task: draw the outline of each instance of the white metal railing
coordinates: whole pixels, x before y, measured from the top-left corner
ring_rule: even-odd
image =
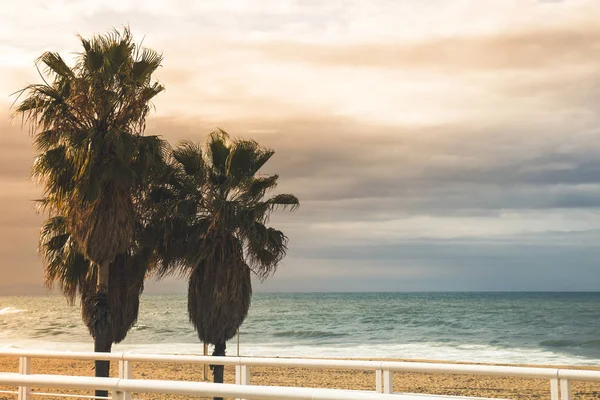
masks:
[[[149,393],[172,394],[195,396],[222,396],[252,399],[275,400],[400,400],[449,400],[448,396],[391,394],[387,394],[359,391],[315,388],[309,388],[220,384],[200,382],[150,380],[139,380],[131,379],[52,375],[24,375],[16,373],[0,373],[0,384],[24,387],[32,385],[52,388],[95,389],[112,391],[112,400],[124,400],[127,393]]]
[[[201,364],[232,365],[236,368],[235,380],[237,387],[250,385],[251,375],[251,367],[291,367],[321,369],[346,369],[375,371],[377,393],[393,394],[393,376],[395,372],[444,373],[455,374],[479,375],[547,379],[550,383],[551,400],[572,400],[570,386],[571,381],[600,381],[600,371],[546,368],[517,367],[453,364],[406,362],[350,360],[318,359],[265,358],[255,357],[225,357],[181,355],[117,353],[71,352],[40,351],[12,349],[8,350],[0,350],[0,357],[19,357],[19,373],[11,375],[27,375],[31,374],[30,358],[97,360],[119,361],[119,378],[121,382],[133,382],[132,362],[169,362]],[[30,398],[30,385],[19,385],[19,400],[26,400]],[[126,389],[123,393],[123,400],[131,400],[130,391]],[[152,382],[149,380],[143,380],[139,382]],[[279,397],[289,399],[296,397]]]

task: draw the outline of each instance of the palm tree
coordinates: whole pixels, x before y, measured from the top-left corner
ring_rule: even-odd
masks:
[[[39,152],[33,167],[33,177],[43,184],[45,190],[43,204],[51,217],[58,216],[63,218],[70,236],[85,259],[93,263],[97,280],[94,293],[88,298],[93,310],[86,322],[94,340],[94,351],[109,352],[111,348],[111,313],[109,295],[111,268],[115,263],[118,255],[127,253],[132,246],[136,221],[140,213],[140,201],[148,181],[162,165],[165,145],[157,136],[143,136],[146,117],[151,108],[151,100],[165,88],[152,80],[152,74],[160,65],[162,56],[133,42],[130,30],[126,28],[121,32],[115,31],[88,39],[80,38],[84,50],[78,56],[74,67],[69,67],[58,53],[45,52],[37,61],[38,71],[41,64],[50,82],[41,74],[44,83],[29,85],[19,93],[27,95],[15,111],[31,124],[36,147]],[[109,362],[96,360],[96,376],[108,376]],[[106,391],[97,391],[97,395],[107,395]]]
[[[171,169],[166,186],[160,194],[161,203],[168,208],[164,213],[170,221],[165,225],[165,251],[170,254],[168,262],[163,262],[161,274],[183,272],[189,275],[188,310],[190,319],[201,341],[215,345],[213,355],[225,356],[226,342],[235,335],[247,315],[252,292],[251,274],[263,280],[272,274],[287,251],[287,237],[280,231],[267,226],[271,212],[278,208],[295,210],[299,205],[298,198],[289,194],[281,194],[265,199],[265,194],[277,186],[278,175],[258,175],[259,170],[275,153],[271,150],[262,148],[253,140],[231,140],[226,132],[220,130],[210,134],[204,147],[190,142],[184,142],[172,152]],[[213,366],[214,382],[223,383],[223,366]]]

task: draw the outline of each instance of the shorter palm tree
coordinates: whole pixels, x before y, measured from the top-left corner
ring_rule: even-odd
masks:
[[[294,210],[300,205],[298,199],[290,194],[281,194],[265,199],[265,195],[277,186],[278,175],[259,175],[259,171],[273,155],[273,151],[259,146],[257,142],[250,140],[232,140],[226,132],[219,130],[210,134],[203,148],[198,143],[184,142],[172,152],[171,171],[165,179],[166,185],[156,194],[165,210],[164,235],[170,239],[165,241],[164,252],[169,254],[166,261],[161,264],[160,274],[186,273],[189,277],[188,306],[189,317],[201,341],[215,345],[213,355],[225,356],[226,342],[234,336],[243,322],[249,309],[252,291],[251,274],[262,280],[273,274],[286,253],[288,239],[283,232],[267,226],[271,213],[278,208]],[[214,382],[223,383],[223,366],[213,366]]]

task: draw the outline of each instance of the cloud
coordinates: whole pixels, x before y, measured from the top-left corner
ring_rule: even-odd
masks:
[[[383,69],[423,70],[446,71],[463,74],[479,70],[509,70],[551,68],[559,66],[580,65],[582,61],[590,62],[590,55],[600,51],[600,28],[594,25],[580,27],[577,31],[570,28],[551,28],[516,32],[487,34],[482,36],[456,36],[415,41],[375,42],[340,44],[323,43],[269,42],[249,44],[248,48],[281,62],[296,62],[321,65],[335,68],[344,67]]]
[[[389,205],[408,212],[444,209],[448,212],[464,209],[541,208],[567,206],[570,195],[588,203],[598,197],[598,133],[579,135],[576,131],[563,139],[561,128],[540,133],[540,126],[521,127],[505,126],[476,130],[471,127],[450,125],[431,128],[407,127],[394,128],[362,124],[357,121],[331,118],[312,121],[289,120],[277,123],[263,122],[260,126],[269,133],[250,134],[258,125],[249,124],[244,129],[241,122],[225,123],[233,134],[254,137],[262,143],[276,149],[276,154],[267,170],[281,174],[282,190],[294,189],[306,201],[334,201],[358,199],[396,199],[395,204]],[[156,120],[153,132],[165,132],[181,138],[178,125],[167,120]],[[208,123],[188,121],[189,126],[207,127],[203,131],[186,128],[185,133],[201,140],[204,132],[211,130]],[[574,141],[567,148],[563,145],[565,141]]]
[[[75,33],[87,35],[129,22],[137,39],[145,35],[144,44],[164,53],[164,65],[156,75],[168,88],[156,101],[157,113],[148,118],[148,134],[160,134],[174,145],[184,138],[200,141],[218,126],[237,136],[253,138],[277,151],[264,171],[281,175],[278,191],[298,194],[302,205],[296,213],[275,215],[272,222],[290,236],[290,257],[272,282],[259,287],[269,290],[335,289],[372,290],[590,288],[600,280],[592,268],[600,223],[600,111],[600,62],[594,55],[600,52],[599,3],[585,0],[543,4],[533,0],[493,0],[485,3],[392,1],[360,2],[296,2],[289,0],[256,6],[255,2],[150,2],[114,1],[102,3],[70,1],[55,9],[37,1],[11,3],[0,17],[0,88],[6,96],[0,105],[0,159],[0,231],[2,280],[40,281],[41,264],[35,253],[37,229],[42,218],[34,213],[30,201],[41,192],[28,180],[32,158],[31,137],[16,124],[7,123],[12,92],[39,80],[32,61],[47,49],[72,57],[79,45]],[[570,282],[560,266],[570,264],[582,283]],[[51,18],[60,29],[42,23]],[[338,281],[339,271],[346,271],[347,279]]]
[[[284,290],[342,291],[502,291],[510,290],[519,291],[567,291],[571,290],[596,291],[599,275],[597,267],[598,249],[589,247],[572,248],[543,245],[538,247],[501,244],[482,245],[475,242],[462,244],[442,243],[395,245],[392,250],[384,248],[365,248],[359,247],[354,250],[349,247],[328,249],[327,258],[299,259],[289,258],[272,279],[259,286],[254,284],[258,290],[277,291]],[[323,271],[317,278],[311,273],[312,269]]]

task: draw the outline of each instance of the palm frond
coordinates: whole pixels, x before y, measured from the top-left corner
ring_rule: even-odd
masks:
[[[269,176],[259,177],[249,179],[242,183],[240,186],[238,195],[241,200],[248,203],[255,203],[260,202],[266,193],[276,188],[277,186],[278,175],[273,175]]]
[[[67,78],[72,78],[74,75],[72,70],[67,65],[62,58],[58,53],[49,52],[45,52],[37,61],[42,63],[46,65],[46,73],[51,74],[51,73],[55,74],[60,77]]]
[[[298,209],[300,204],[298,199],[296,196],[289,194],[278,194],[267,200],[265,203],[268,204],[271,210],[275,210],[279,208],[284,209],[289,209],[290,211],[294,211]]]
[[[205,165],[204,163],[202,150],[200,146],[190,141],[182,141],[179,145],[172,153],[174,160],[182,166],[185,174],[195,177],[200,177],[204,172]]]
[[[270,227],[267,227],[257,221],[245,236],[246,242],[246,255],[248,259],[250,267],[255,275],[261,280],[263,280],[274,274],[279,263],[283,258],[287,251],[288,238],[280,231]]]
[[[228,134],[220,129],[209,134],[205,147],[205,152],[207,165],[211,165],[217,174],[224,175],[226,174],[227,161],[230,151],[230,139]]]
[[[45,221],[41,231],[39,249],[45,264],[45,280],[46,286],[50,288],[56,283],[72,305],[78,290],[81,290],[81,285],[88,273],[90,264],[78,250],[77,246],[71,239],[67,226],[67,222],[65,218],[61,216],[56,216]]]
[[[47,151],[53,147],[58,145],[62,136],[60,131],[56,129],[48,129],[38,133],[34,139],[34,144],[37,149],[41,151]]]
[[[133,81],[139,84],[146,82],[151,75],[161,64],[163,57],[158,53],[152,50],[148,49],[143,49],[139,60],[133,63],[132,70],[131,72]]]
[[[245,178],[249,178],[253,176],[255,172],[254,164],[259,150],[259,147],[257,142],[250,140],[238,140],[233,142],[229,149],[229,152],[226,163],[226,171],[227,175],[239,181],[243,181]]]
[[[104,65],[104,56],[100,47],[99,43],[81,38],[81,41],[85,51],[82,57],[80,65],[79,63],[80,68],[88,74],[92,74],[100,70]]]

